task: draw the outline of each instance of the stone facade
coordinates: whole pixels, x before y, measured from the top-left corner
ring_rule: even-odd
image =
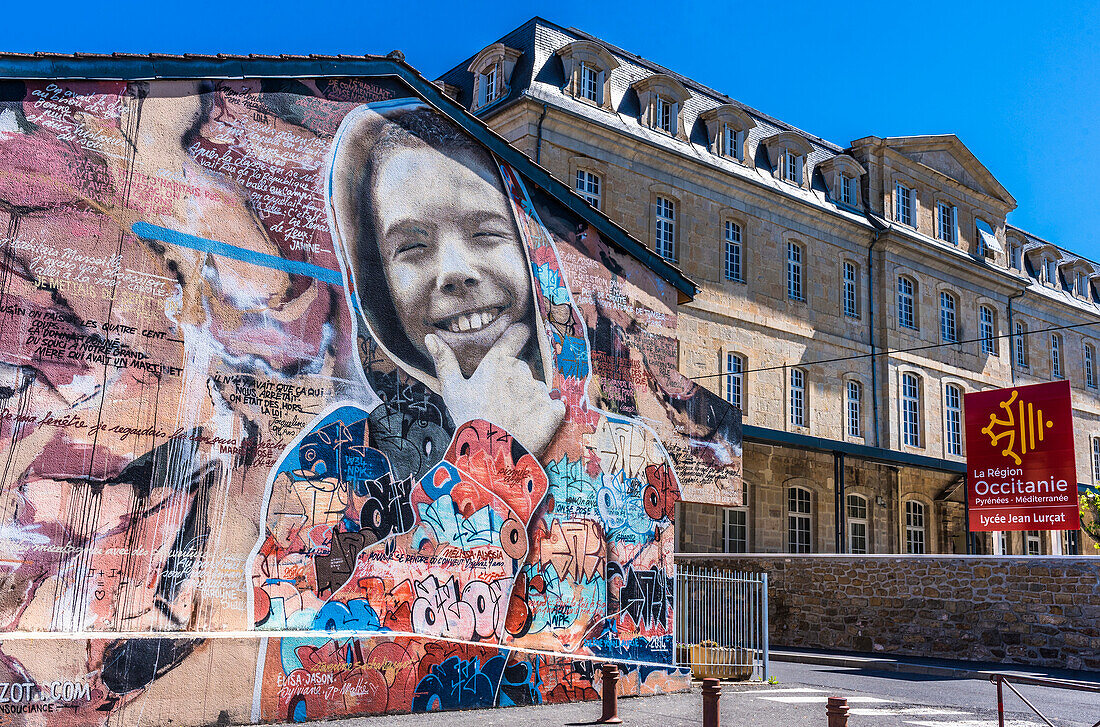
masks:
[[[664,68],[582,33],[535,19],[500,40],[521,53],[504,98],[474,111],[496,131],[569,185],[584,177],[588,201],[649,246],[671,238],[673,260],[701,287],[693,301],[679,307],[680,371],[722,396],[729,394],[729,355],[739,356],[744,424],[745,537],[733,546],[768,552],[797,550],[800,546],[788,533],[791,487],[809,491],[812,552],[848,550],[852,543],[851,522],[838,505],[836,471],[845,472],[843,494],[865,498],[867,552],[967,553],[961,472],[963,433],[953,434],[947,394],[1069,377],[1073,385],[1079,482],[1096,483],[1091,444],[1100,431],[1100,406],[1096,378],[1086,381],[1083,361],[1088,329],[1061,330],[1061,372],[1052,367],[1049,332],[1020,336],[1024,352],[1015,364],[1017,338],[994,338],[990,353],[977,340],[982,305],[992,317],[992,336],[1015,334],[1018,322],[1029,332],[1097,320],[1100,298],[1089,262],[1010,225],[1006,218],[1017,202],[954,135],[858,139],[845,147],[820,139]],[[723,549],[725,514],[685,503],[678,544],[684,551]],[[590,50],[597,43],[611,55],[597,99],[586,99],[560,61],[575,46]],[[639,82],[650,76],[673,77],[691,96],[671,98],[678,121],[670,134],[653,121],[651,93],[639,93]],[[1020,532],[1002,538],[981,533],[970,544],[972,552],[1026,554],[1029,540]],[[1079,533],[1040,535],[1040,554],[1093,550]],[[468,103],[472,78],[462,63],[440,79]],[[847,456],[841,471],[830,443],[881,448],[886,457]],[[916,382],[918,415],[907,431],[901,414],[904,381]],[[740,272],[727,269],[727,230],[738,231]],[[792,415],[792,377],[803,377],[804,422]],[[945,334],[940,317],[944,294],[954,302],[955,331]],[[676,213],[672,226],[657,220],[658,198]],[[912,287],[911,303],[899,304],[902,278]],[[920,466],[890,458],[896,454],[927,458]],[[1047,257],[1054,260],[1056,274],[1049,282],[1042,274]],[[858,411],[849,416],[848,391],[858,391]],[[793,292],[791,255],[800,265]],[[1072,288],[1082,270],[1088,289]]]
[[[746,556],[692,557],[692,564],[769,574],[769,633],[771,646],[955,658],[964,653],[969,659],[1087,670],[1100,670],[1100,560],[1092,558],[1016,558],[964,557]]]

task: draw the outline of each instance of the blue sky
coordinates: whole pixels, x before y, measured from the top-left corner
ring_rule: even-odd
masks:
[[[1100,260],[1100,204],[1096,204],[1100,150],[1100,3],[843,2],[721,3],[629,2],[536,2],[512,5],[499,2],[336,2],[328,0],[154,3],[125,0],[96,4],[59,0],[46,4],[8,2],[0,29],[0,50],[75,52],[385,53],[396,48],[427,76],[434,77],[535,15],[581,29],[673,69],[807,131],[844,145],[859,137],[955,132],[1020,203],[1009,222],[1076,251]]]

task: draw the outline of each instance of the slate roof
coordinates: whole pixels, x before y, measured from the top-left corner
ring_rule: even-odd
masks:
[[[780,195],[795,197],[809,204],[868,227],[880,229],[889,222],[838,204],[826,195],[823,180],[816,168],[820,163],[845,151],[844,147],[804,131],[663,66],[575,28],[565,28],[536,16],[497,41],[521,52],[507,95],[490,105],[477,110],[477,116],[494,112],[524,97],[547,103],[597,124],[640,139],[652,145],[768,187]],[[553,56],[557,50],[575,40],[587,40],[601,44],[621,63],[611,74],[611,101],[616,113],[609,113],[561,93],[566,81],[562,63]],[[667,74],[680,82],[693,94],[682,110],[684,127],[690,131],[688,143],[651,129],[639,121],[641,111],[636,93],[630,88],[635,82],[655,73]],[[701,112],[729,103],[747,113],[757,124],[747,135],[746,154],[753,154],[757,170],[708,152],[704,126],[698,119]],[[809,191],[781,182],[767,172],[771,169],[762,140],[783,131],[793,131],[807,140],[813,148],[807,160],[813,175]],[[1031,272],[1026,276],[998,267],[993,269],[1015,278],[1034,293],[1095,315],[1100,299],[1094,292],[1095,305],[1086,302],[1061,287],[1056,289],[1042,284]],[[473,91],[473,74],[466,70],[476,53],[441,75],[439,79],[460,89],[459,102],[468,107]],[[978,265],[991,267],[983,261],[976,261],[957,246],[944,244],[924,234],[914,232],[906,235],[930,244],[940,252],[966,258]],[[1040,239],[1008,223],[1006,228],[1034,241]],[[1059,247],[1067,261],[1082,257]]]

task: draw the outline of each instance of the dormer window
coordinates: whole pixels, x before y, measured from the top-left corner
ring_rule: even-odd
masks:
[[[788,149],[784,149],[781,156],[782,162],[781,161],[782,176],[786,181],[800,183],[800,164],[801,158],[794,150]]]
[[[1010,248],[1010,267],[1018,271],[1023,271],[1021,248],[1019,245],[1012,245]]]
[[[817,166],[825,181],[831,198],[840,204],[856,208],[861,207],[860,196],[860,179],[867,172],[855,159],[845,154],[829,158]]]
[[[579,93],[580,97],[588,100],[594,103],[599,104],[601,100],[600,95],[602,90],[600,81],[601,71],[582,61],[579,65],[579,78],[580,84]]]
[[[618,62],[605,47],[595,41],[577,40],[558,50],[557,54],[562,60],[566,81],[564,92],[583,102],[611,110],[609,80],[611,72],[619,66]]]
[[[638,95],[641,111],[641,122],[655,130],[686,140],[686,135],[683,130],[682,115],[683,104],[690,98],[690,93],[677,79],[665,74],[654,74],[635,83],[633,87]]]
[[[676,106],[675,102],[658,95],[655,100],[656,108],[656,127],[672,135],[676,135]]]
[[[742,156],[743,133],[729,124],[723,124],[721,154],[736,159],[740,160]]]
[[[1076,286],[1075,291],[1078,296],[1084,297],[1088,297],[1088,277],[1086,273],[1079,271],[1076,276]]]
[[[841,174],[838,181],[840,201],[845,204],[851,205],[853,200],[852,187],[854,180],[853,178],[847,175]]]
[[[807,187],[806,160],[813,148],[805,138],[794,132],[780,132],[762,141],[766,148],[774,170],[773,175],[778,179],[802,187]]]
[[[1057,268],[1056,261],[1050,258],[1043,258],[1044,281],[1049,285],[1054,285],[1057,279]]]
[[[706,124],[711,153],[739,161],[745,161],[745,141],[749,130],[756,126],[755,120],[739,107],[732,104],[726,104],[700,113],[700,119]]]
[[[487,107],[507,95],[511,76],[518,58],[522,55],[521,51],[506,47],[500,42],[483,49],[466,69],[474,75],[474,92],[472,98],[471,112]]]
[[[486,69],[480,76],[479,101],[479,106],[484,106],[497,98],[499,64],[493,64]]]

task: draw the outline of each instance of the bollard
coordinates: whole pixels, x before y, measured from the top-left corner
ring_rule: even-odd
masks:
[[[847,727],[849,714],[849,709],[846,698],[840,697],[829,697],[826,711],[828,718],[828,727]]]
[[[601,667],[602,677],[602,715],[597,723],[604,724],[621,724],[622,720],[617,716],[617,685],[619,677],[619,670],[616,664],[603,663]]]
[[[702,697],[703,701],[702,714],[702,721],[703,727],[719,727],[719,700],[721,695],[720,680],[716,678],[704,678],[702,688]]]

